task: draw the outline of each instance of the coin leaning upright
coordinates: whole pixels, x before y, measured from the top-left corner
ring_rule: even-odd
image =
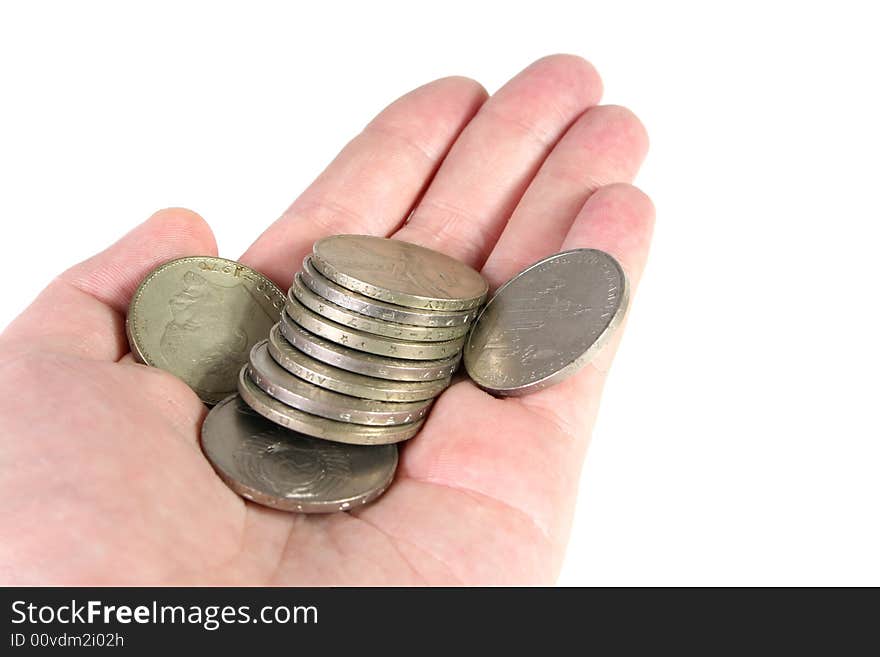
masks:
[[[312,438],[273,424],[249,408],[238,395],[234,395],[218,403],[208,414],[201,431],[201,442],[204,453],[223,481],[236,493],[259,504],[281,510],[309,513],[323,513],[349,510],[363,505],[380,496],[392,481],[398,462],[396,445],[368,446],[345,445]]]
[[[607,253],[593,249],[577,249],[550,256],[525,269],[498,290],[480,314],[465,345],[464,360],[468,374],[478,386],[496,395],[517,396],[545,388],[570,376],[593,358],[621,322],[628,304],[629,290],[626,275],[619,263]]]
[[[398,240],[360,235],[336,235],[319,240],[313,245],[312,264],[321,274],[344,287],[370,297],[401,306],[434,310],[465,310],[479,306],[484,301],[488,288],[486,282],[478,272],[460,261],[430,249]]]
[[[285,304],[285,295],[267,278],[250,268],[236,262],[217,257],[196,256],[176,259],[165,263],[153,270],[138,287],[130,303],[126,320],[126,331],[133,354],[143,363],[168,371],[182,379],[207,403],[215,403],[236,391],[238,372],[255,343],[265,338]]]

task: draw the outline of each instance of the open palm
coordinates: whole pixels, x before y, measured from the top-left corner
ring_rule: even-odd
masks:
[[[614,343],[592,365],[559,386],[519,399],[495,399],[463,380],[439,397],[421,433],[403,448],[395,483],[379,501],[355,512],[316,516],[282,513],[245,502],[222,483],[200,451],[198,435],[206,411],[195,394],[171,374],[133,363],[124,335],[124,316],[131,293],[149,270],[170,258],[217,251],[211,231],[200,217],[184,209],[160,211],[116,244],[58,277],[0,337],[0,582],[10,584],[254,584],[297,585],[550,583],[557,576],[567,538],[579,473]],[[551,56],[532,64],[490,98],[476,82],[448,77],[417,89],[389,106],[356,137],[292,206],[240,259],[286,288],[315,239],[332,233],[389,235],[442,251],[481,269],[493,289],[536,259],[566,248],[597,247],[617,256],[635,285],[644,264],[653,220],[653,205],[630,183],[644,156],[648,142],[639,121],[625,108],[597,105],[602,87],[594,68],[577,57]]]

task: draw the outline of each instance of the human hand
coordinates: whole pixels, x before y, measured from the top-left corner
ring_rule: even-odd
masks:
[[[124,318],[129,299],[142,278],[159,263],[185,255],[217,253],[207,224],[191,211],[162,210],[105,251],[61,274],[0,337],[0,579],[7,584],[117,584],[358,585],[551,583],[557,576],[567,540],[581,465],[617,336],[593,364],[560,385],[520,398],[495,399],[466,380],[454,384],[437,400],[420,434],[403,448],[395,482],[379,501],[353,512],[319,516],[283,513],[244,501],[222,483],[200,451],[199,432],[206,410],[195,394],[174,375],[133,362],[125,337]],[[634,289],[645,262],[654,210],[646,195],[629,185],[645,155],[648,140],[638,120],[624,108],[597,105],[602,85],[590,64],[571,56],[552,56],[532,64],[489,99],[478,83],[462,78],[439,79],[399,99],[372,121],[240,259],[286,288],[315,239],[332,233],[387,234],[439,250],[481,269],[493,289],[537,259],[564,249],[590,246],[610,252],[623,264]]]

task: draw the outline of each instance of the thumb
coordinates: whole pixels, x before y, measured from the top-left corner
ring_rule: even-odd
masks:
[[[163,262],[188,255],[214,255],[218,252],[212,230],[198,214],[181,208],[171,208],[159,211],[105,250],[62,273],[37,298],[0,336],[0,347],[27,350],[37,349],[95,359],[117,360],[129,351],[124,330],[124,317],[129,300],[139,284],[150,271]]]

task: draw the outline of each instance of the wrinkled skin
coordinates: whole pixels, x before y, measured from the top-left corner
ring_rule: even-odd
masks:
[[[198,214],[170,208],[154,215],[105,251],[61,274],[0,337],[0,582],[7,584],[197,584],[300,585],[552,583],[557,577],[568,536],[579,475],[606,372],[618,340],[614,339],[593,364],[559,386],[519,399],[496,399],[461,380],[441,395],[420,435],[404,448],[396,481],[381,500],[355,512],[316,517],[278,512],[243,501],[224,486],[201,453],[197,436],[206,411],[194,393],[172,375],[133,363],[124,334],[125,307],[138,283],[155,266],[174,257],[217,252],[212,232]],[[286,288],[313,241],[337,232],[388,235],[438,249],[480,268],[494,288],[533,261],[564,248],[596,247],[616,255],[636,285],[644,264],[653,221],[653,204],[630,184],[648,148],[644,128],[628,109],[598,105],[602,86],[594,69],[580,58],[554,55],[530,65],[489,99],[479,84],[463,77],[440,79],[405,95],[378,115],[240,259]]]

